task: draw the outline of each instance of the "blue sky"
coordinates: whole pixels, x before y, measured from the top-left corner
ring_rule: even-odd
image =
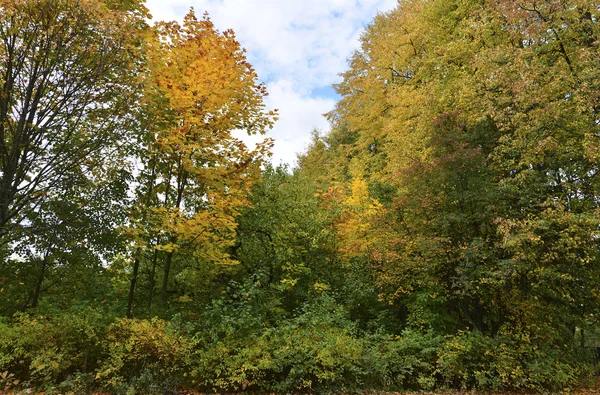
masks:
[[[275,139],[272,162],[276,164],[286,163],[293,165],[296,159],[296,154],[306,149],[312,130],[316,128],[325,133],[328,129],[328,123],[322,115],[332,109],[338,99],[331,85],[340,81],[339,75],[347,68],[347,60],[358,46],[358,40],[363,29],[377,13],[391,10],[398,0],[190,0],[147,0],[147,5],[155,20],[181,20],[192,5],[199,16],[206,10],[219,30],[233,29],[241,45],[247,49],[248,60],[255,68],[261,81],[266,82],[269,95],[266,102],[268,108],[277,108],[279,112],[279,121],[267,135]],[[255,143],[257,137],[243,138],[249,144]]]

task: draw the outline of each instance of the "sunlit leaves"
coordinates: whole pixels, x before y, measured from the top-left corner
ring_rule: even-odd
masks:
[[[263,102],[266,92],[264,85],[258,83],[255,71],[247,61],[244,52],[232,31],[218,32],[206,14],[199,20],[191,10],[185,18],[182,26],[174,22],[158,24],[148,44],[149,74],[145,80],[145,98],[143,110],[146,116],[141,122],[144,129],[140,137],[143,147],[139,153],[143,168],[139,178],[138,198],[132,219],[143,232],[137,234],[134,270],[144,255],[150,256],[153,274],[159,262],[163,268],[162,292],[164,297],[170,280],[173,257],[183,260],[176,273],[181,273],[200,264],[230,264],[235,263],[226,250],[234,244],[239,210],[249,204],[248,191],[272,145],[271,140],[266,139],[250,151],[243,142],[232,135],[234,130],[243,130],[250,134],[262,134],[271,127],[276,118],[276,112],[266,110]]]
[[[402,311],[409,309],[409,321],[424,324],[431,313],[441,314],[431,319],[440,324],[445,316],[457,325],[466,325],[494,333],[504,325],[551,327],[559,321],[542,306],[551,302],[561,305],[561,314],[568,314],[571,328],[596,309],[582,290],[594,288],[598,278],[596,210],[598,206],[598,79],[598,7],[583,1],[424,1],[402,1],[394,11],[378,16],[361,37],[361,47],[350,60],[350,68],[337,88],[343,98],[329,115],[333,131],[303,157],[307,174],[315,174],[310,158],[323,158],[344,170],[346,180],[333,171],[329,180],[350,194],[364,178],[366,185],[390,185],[387,201],[371,216],[367,205],[360,216],[354,208],[337,230],[351,251],[350,234],[360,241],[354,253],[370,258],[383,296]],[[374,199],[376,191],[370,187],[366,199]],[[355,207],[358,199],[351,197],[348,202]]]

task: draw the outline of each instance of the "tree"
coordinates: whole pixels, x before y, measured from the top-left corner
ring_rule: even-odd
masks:
[[[240,220],[238,243],[235,247],[235,255],[241,262],[240,269],[245,277],[257,273],[264,274],[263,286],[278,294],[287,312],[291,313],[310,297],[315,295],[315,289],[335,287],[341,283],[343,279],[333,274],[342,269],[335,255],[334,244],[333,219],[337,213],[336,209],[327,209],[320,204],[321,199],[311,180],[296,174],[290,174],[283,168],[267,167],[252,191],[252,206],[245,209]]]
[[[116,3],[97,0],[43,0],[21,1],[3,0],[0,5],[0,236],[4,244],[15,238],[15,226],[27,226],[26,216],[31,213],[50,196],[63,194],[64,178],[73,177],[73,182],[95,177],[96,168],[109,165],[108,158],[118,153],[132,127],[131,109],[139,96],[138,85],[140,36],[145,24],[146,11],[140,2]]]
[[[67,186],[70,193],[65,193],[58,197],[48,197],[27,217],[28,225],[21,230],[19,239],[11,243],[11,250],[14,254],[0,263],[0,267],[3,274],[4,302],[0,307],[0,311],[7,312],[29,308],[36,308],[43,297],[49,296],[55,306],[67,307],[75,301],[88,300],[98,297],[100,289],[107,289],[106,264],[125,251],[125,243],[120,232],[116,231],[115,227],[127,220],[122,200],[128,191],[127,179],[104,175],[102,181],[79,183]],[[71,178],[64,183],[71,183]]]
[[[125,220],[123,201],[127,199],[128,152],[135,127],[134,109],[140,97],[139,76],[143,62],[142,46],[147,12],[140,1],[127,2],[64,0],[34,0],[20,2],[0,0],[0,243],[3,247],[0,262],[7,303],[0,308],[6,312],[38,306],[41,296],[50,291],[61,304],[89,296],[83,283],[97,281],[104,265],[124,246],[116,230]]]
[[[345,150],[320,145],[321,152],[309,152],[305,157],[337,154],[339,163],[362,164],[368,186],[390,185],[392,201],[384,207],[384,215],[369,217],[370,229],[385,229],[387,243],[374,243],[371,257],[382,295],[415,325],[441,324],[436,328],[447,331],[469,327],[493,335],[509,326],[538,339],[571,336],[598,305],[596,287],[599,276],[596,212],[598,208],[598,95],[598,7],[585,1],[498,2],[484,1],[404,1],[392,12],[378,16],[362,37],[361,48],[352,58],[350,68],[337,88],[343,97],[331,115],[334,133],[348,136]],[[559,312],[548,311],[550,304],[561,306]],[[372,199],[377,188],[368,189]]]
[[[153,121],[145,123],[144,148],[140,160],[144,166],[139,178],[137,217],[133,218],[139,224],[138,229],[144,228],[134,259],[129,301],[130,312],[137,274],[143,253],[152,250],[153,257],[149,293],[153,292],[154,276],[158,255],[162,256],[163,275],[160,288],[162,301],[166,301],[175,253],[182,255],[183,261],[179,273],[182,277],[194,278],[198,266],[215,263],[226,264],[234,263],[227,253],[227,248],[234,243],[237,216],[240,208],[248,204],[247,192],[259,170],[259,166],[271,145],[271,140],[266,140],[253,150],[248,150],[243,142],[233,137],[232,131],[241,129],[250,134],[262,134],[272,126],[276,115],[275,111],[265,111],[263,99],[267,95],[264,85],[258,83],[256,73],[248,62],[232,31],[218,32],[206,14],[202,19],[197,19],[192,9],[185,17],[183,27],[174,22],[159,24],[149,59],[150,73],[146,88],[145,110]]]

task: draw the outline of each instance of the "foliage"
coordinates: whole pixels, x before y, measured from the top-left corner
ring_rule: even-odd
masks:
[[[69,176],[73,187],[94,180],[106,169],[118,164],[121,160],[120,145],[129,138],[131,127],[131,108],[139,95],[138,83],[141,36],[144,26],[145,9],[138,0],[119,6],[101,1],[57,0],[40,0],[19,2],[1,1],[0,36],[0,154],[1,161],[0,232],[2,244],[18,239],[20,226],[27,226],[26,215],[35,213],[38,205],[53,198],[62,197],[68,190],[62,181]],[[106,159],[109,153],[115,156],[111,162]],[[31,231],[39,231],[35,226]]]
[[[162,393],[176,387],[184,377],[192,344],[190,339],[158,319],[141,321],[128,319],[119,319],[112,323],[103,342],[105,346],[103,362],[95,373],[95,379],[100,387],[105,388],[116,393],[134,392],[153,393]]]
[[[595,372],[600,295],[599,182],[599,6],[584,0],[406,0],[368,25],[337,89],[342,98],[328,115],[332,130],[325,135],[317,131],[295,170],[265,164],[272,141],[267,139],[250,150],[234,133],[263,134],[276,121],[276,112],[265,109],[266,92],[232,31],[218,31],[207,15],[197,19],[192,9],[182,21],[146,26],[146,10],[140,1],[62,0],[0,1],[0,373],[0,391],[33,389],[48,392],[166,393],[179,390],[308,393],[453,389],[544,392],[574,388]]]
[[[258,172],[258,167],[272,144],[268,138],[251,151],[233,134],[233,130],[245,130],[249,135],[262,134],[271,127],[276,116],[276,111],[265,111],[263,99],[266,95],[265,87],[256,81],[257,77],[232,31],[218,32],[207,15],[198,20],[192,9],[186,16],[182,27],[175,22],[158,24],[150,41],[148,59],[149,74],[145,81],[143,117],[138,160],[143,164],[143,170],[137,178],[137,198],[132,208],[132,225],[127,229],[134,247],[132,253],[132,274],[127,315],[132,316],[134,292],[140,265],[149,272],[148,311],[152,306],[157,265],[162,264],[161,298],[164,303],[174,277],[185,278],[187,286],[177,294],[189,295],[201,267],[236,264],[226,251],[233,244],[237,227],[236,218],[247,203],[247,192]]]
[[[353,326],[339,306],[328,296],[322,295],[304,306],[299,315],[293,319],[255,332],[250,336],[238,337],[232,334],[205,346],[194,357],[196,366],[192,373],[200,385],[205,388],[219,390],[234,390],[257,389],[262,391],[293,392],[324,392],[343,390],[358,390],[366,373],[362,364],[366,346],[364,340],[356,337]]]
[[[451,387],[474,388],[480,390],[530,390],[541,391],[545,388],[563,389],[576,384],[585,367],[575,359],[568,345],[555,345],[536,342],[531,338],[516,331],[505,331],[494,337],[487,336],[477,331],[459,333],[447,341],[439,352],[438,369],[443,385]]]
[[[107,328],[106,318],[101,312],[91,308],[84,307],[73,309],[67,313],[50,316],[33,316],[25,314],[18,314],[13,323],[5,321],[1,323],[0,338],[0,369],[11,373],[21,379],[21,385],[27,387],[50,389],[68,377],[77,373],[89,374],[97,368],[101,355],[102,342],[105,338],[105,332]]]
[[[405,329],[400,336],[377,335],[371,340],[372,344],[373,359],[380,384],[384,388],[399,389],[403,390],[410,389],[417,389],[430,390],[437,387],[437,359],[440,349],[444,346],[445,340],[442,336],[436,334],[431,330],[424,333],[418,330],[410,329]]]

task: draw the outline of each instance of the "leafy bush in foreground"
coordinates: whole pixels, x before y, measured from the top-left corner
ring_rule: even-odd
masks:
[[[188,363],[188,359],[192,343],[190,338],[177,333],[165,322],[157,319],[147,320],[119,319],[110,326],[105,343],[105,357],[95,376],[101,387],[119,393],[130,390],[141,391],[145,393],[159,393],[174,388],[183,381]]]
[[[306,305],[295,317],[281,321],[274,326],[227,333],[215,338],[202,329],[194,334],[183,329],[180,316],[173,322],[155,320],[116,319],[108,326],[91,310],[85,314],[65,313],[54,317],[19,315],[11,322],[0,322],[0,372],[5,372],[22,387],[48,391],[84,393],[99,389],[111,393],[162,393],[182,387],[208,391],[249,391],[287,393],[359,392],[363,390],[430,390],[450,388],[486,390],[529,390],[538,391],[568,388],[577,385],[583,375],[590,373],[590,365],[582,356],[575,356],[573,345],[560,346],[508,331],[491,336],[475,331],[443,336],[432,331],[406,329],[398,336],[387,334],[370,335],[360,332],[347,317],[347,313],[330,297],[323,295]]]
[[[0,322],[0,371],[8,371],[20,379],[23,385],[41,389],[50,388],[74,374],[91,372],[97,368],[102,346],[106,340],[105,333],[106,329],[105,322],[99,312],[85,308],[72,310],[62,314],[53,316],[32,316],[25,314],[19,314],[12,323]]]

